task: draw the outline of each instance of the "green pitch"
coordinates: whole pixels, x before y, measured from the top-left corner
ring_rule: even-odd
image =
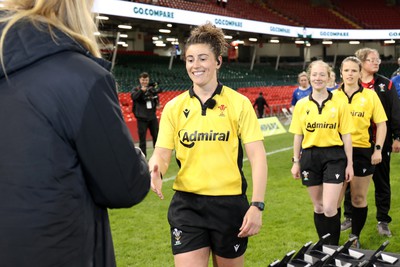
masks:
[[[248,249],[245,256],[245,266],[267,266],[276,259],[280,259],[291,250],[299,250],[304,243],[309,241],[316,242],[318,238],[313,223],[313,207],[305,187],[301,186],[301,181],[293,179],[290,174],[292,151],[292,134],[288,133],[265,138],[269,171],[266,198],[266,208],[263,219],[263,228],[258,235],[250,238]],[[110,218],[118,267],[129,267],[133,266],[148,267],[164,267],[173,266],[173,258],[170,247],[169,230],[167,219],[167,209],[173,193],[172,187],[173,179],[177,171],[177,166],[173,160],[168,173],[164,176],[165,182],[163,186],[164,200],[159,200],[151,191],[142,203],[129,209],[110,210]],[[374,189],[372,181],[368,197],[369,209],[368,218],[360,238],[362,249],[376,249],[387,239],[391,242],[385,251],[400,253],[400,154],[392,154],[391,168],[392,198],[392,205],[390,214],[394,221],[389,225],[394,236],[390,238],[380,237],[377,232],[375,214],[376,210],[373,194]],[[249,183],[248,193],[251,193],[251,179],[249,162],[247,160],[244,165],[244,171]],[[345,242],[348,238],[349,230],[341,233],[341,243]],[[149,151],[148,156],[153,152]]]

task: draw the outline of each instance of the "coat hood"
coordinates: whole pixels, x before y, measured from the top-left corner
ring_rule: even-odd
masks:
[[[5,78],[6,74],[10,75],[35,63],[47,57],[66,51],[74,51],[85,55],[91,58],[109,71],[111,65],[108,61],[92,56],[90,52],[70,37],[56,28],[52,27],[54,35],[50,35],[48,26],[45,24],[39,24],[36,26],[28,22],[21,22],[14,25],[8,32],[6,36],[3,51],[5,70],[1,66],[0,71],[0,79]],[[4,27],[3,23],[0,27],[0,31],[2,32]]]

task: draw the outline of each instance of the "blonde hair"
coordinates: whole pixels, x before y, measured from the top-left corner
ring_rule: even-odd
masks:
[[[332,68],[325,62],[321,60],[318,60],[311,62],[308,67],[307,70],[307,75],[310,80],[311,72],[311,70],[313,66],[317,65],[321,65],[326,68],[327,74],[330,79],[331,74],[330,76],[330,74],[332,70]]]
[[[4,0],[3,5],[0,10],[4,12],[0,19],[0,23],[6,23],[0,37],[0,60],[4,70],[4,60],[3,55],[5,39],[8,32],[14,25],[21,21],[31,21],[38,29],[42,29],[38,26],[42,23],[47,23],[49,32],[56,40],[56,37],[52,31],[52,27],[57,28],[75,40],[89,51],[96,57],[101,57],[99,47],[94,33],[97,29],[91,11],[94,0]]]
[[[360,60],[363,62],[365,62],[367,58],[370,53],[374,53],[378,55],[379,58],[379,54],[378,50],[370,48],[361,48],[355,52],[355,56]]]
[[[304,76],[308,79],[307,74],[305,71],[302,71],[302,72],[298,74],[298,81],[300,81],[300,78]]]

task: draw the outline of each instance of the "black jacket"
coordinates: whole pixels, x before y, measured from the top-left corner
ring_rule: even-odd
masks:
[[[393,138],[400,137],[400,103],[395,86],[394,86],[390,80],[383,76],[378,74],[374,74],[374,89],[378,95],[381,101],[385,111],[388,119],[386,125],[387,123],[387,132],[386,139],[384,145],[385,151],[391,151],[391,147],[393,142]]]
[[[158,94],[159,90],[153,87],[154,86],[149,86],[146,92],[141,91],[140,86],[133,89],[131,96],[133,103],[132,111],[137,119],[146,121],[157,120],[156,112],[156,108],[159,103]],[[147,102],[151,102],[151,106],[147,106]]]
[[[56,30],[54,39],[45,30],[39,31],[30,24],[24,23],[11,28],[6,38],[4,56],[7,78],[2,67],[0,71],[0,265],[4,267],[42,266],[66,266],[70,267],[91,266],[116,266],[108,217],[107,208],[129,207],[141,201],[149,191],[150,177],[146,161],[136,150],[119,108],[114,79],[106,67],[110,64],[100,59],[95,59],[84,49],[70,38]]]

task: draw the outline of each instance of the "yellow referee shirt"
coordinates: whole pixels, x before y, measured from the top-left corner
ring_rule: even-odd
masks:
[[[343,144],[340,135],[351,133],[354,131],[354,128],[347,101],[343,101],[343,97],[328,92],[329,94],[328,98],[323,102],[320,108],[319,104],[312,98],[312,94],[302,99],[297,102],[293,112],[292,121],[289,130],[291,133],[296,134],[303,135],[302,148],[304,149],[309,148],[314,146],[319,147],[342,146]]]
[[[372,136],[370,135],[369,128],[371,126],[371,122],[378,123],[387,121],[387,117],[381,102],[377,94],[374,90],[365,89],[360,86],[360,89],[354,93],[351,97],[348,97],[343,90],[343,88],[338,89],[336,94],[341,94],[347,99],[350,106],[350,110],[355,128],[355,132],[352,133],[352,141],[353,147],[366,148],[371,147]]]
[[[174,98],[165,105],[160,122],[160,130],[155,146],[170,149],[175,149],[177,161],[180,168],[172,189],[181,191],[213,196],[228,195],[239,195],[245,193],[247,185],[245,178],[242,172],[243,149],[240,143],[244,144],[264,139],[252,105],[248,98],[227,87],[219,84],[212,98],[217,102],[213,108],[203,105],[191,89]]]

